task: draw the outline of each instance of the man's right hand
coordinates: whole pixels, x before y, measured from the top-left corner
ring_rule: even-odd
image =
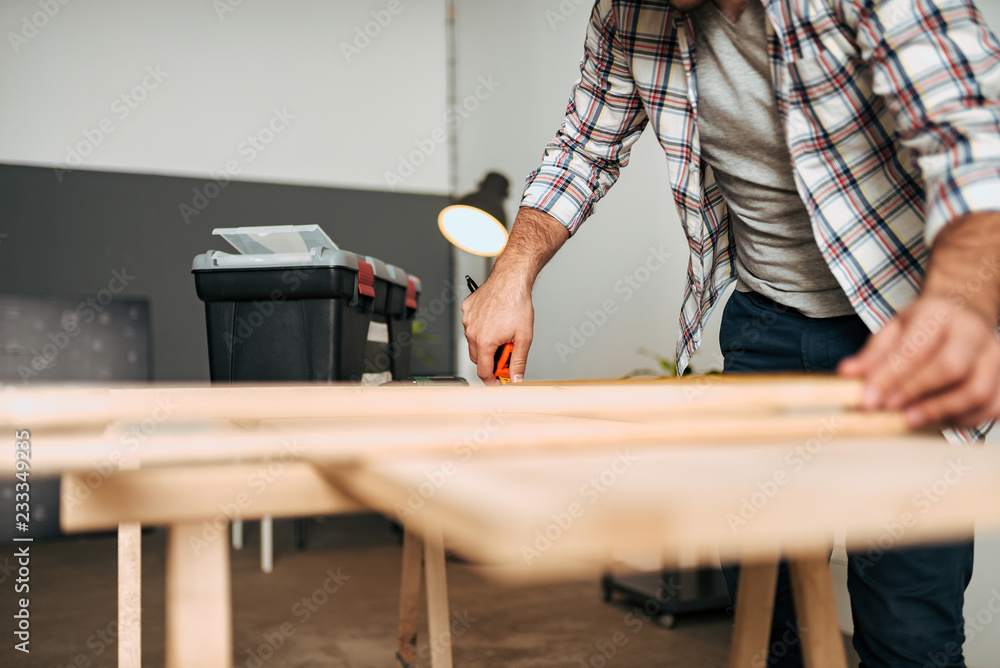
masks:
[[[469,345],[469,357],[477,366],[477,375],[485,384],[497,384],[497,379],[493,376],[494,356],[497,348],[509,342],[514,344],[510,362],[510,376],[513,382],[520,382],[523,378],[533,330],[533,308],[531,300],[531,286],[524,276],[509,272],[500,276],[494,272],[480,288],[465,299],[462,305],[463,316],[462,320]]]
[[[499,383],[493,374],[494,356],[497,348],[509,342],[514,343],[510,363],[510,376],[514,383],[523,380],[528,353],[532,339],[534,314],[531,299],[531,291],[537,274],[568,237],[568,231],[559,221],[547,214],[534,209],[520,208],[505,249],[497,259],[489,278],[477,291],[465,299],[462,305],[463,316],[462,321],[469,344],[470,359],[477,364],[477,375],[486,385]]]

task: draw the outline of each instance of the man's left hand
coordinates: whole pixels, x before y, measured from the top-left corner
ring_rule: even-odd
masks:
[[[1000,416],[1000,344],[994,336],[994,326],[978,311],[964,305],[960,293],[948,298],[926,295],[920,297],[885,327],[871,338],[859,354],[843,361],[838,370],[841,375],[864,378],[863,409],[903,410],[911,428],[941,422],[959,426],[972,426]]]

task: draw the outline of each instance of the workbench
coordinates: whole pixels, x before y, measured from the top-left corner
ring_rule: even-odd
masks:
[[[62,523],[67,531],[119,528],[119,666],[139,665],[138,543],[141,525],[168,526],[166,654],[168,668],[219,668],[233,664],[227,524],[232,519],[309,516],[374,509],[405,525],[398,664],[414,666],[421,563],[425,565],[430,634],[436,639],[449,635],[444,549],[470,560],[499,583],[595,577],[625,559],[656,557],[666,566],[689,567],[722,562],[743,564],[730,666],[749,666],[766,648],[778,559],[789,559],[808,667],[845,668],[828,566],[830,545],[840,536],[851,550],[890,538],[894,546],[958,540],[1000,526],[1000,452],[948,444],[938,433],[910,433],[898,413],[859,413],[861,383],[832,377],[777,376],[730,379],[710,377],[679,381],[512,386],[491,388],[444,387],[270,386],[11,389],[0,391],[0,419],[9,429],[31,432],[31,476],[62,475]],[[450,666],[450,651],[433,652],[432,666]],[[0,475],[13,475],[13,458],[0,463]]]

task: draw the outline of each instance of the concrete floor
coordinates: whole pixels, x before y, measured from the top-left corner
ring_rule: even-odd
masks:
[[[235,668],[308,668],[317,667],[388,668],[394,663],[401,549],[387,522],[371,515],[311,521],[308,550],[295,551],[290,521],[275,523],[276,556],[273,574],[260,573],[256,523],[247,526],[245,548],[232,554]],[[454,662],[457,667],[493,667],[592,666],[718,668],[726,665],[731,623],[723,612],[682,617],[672,631],[629,615],[631,606],[603,603],[597,581],[514,588],[483,580],[462,563],[448,562],[450,607],[460,633],[454,639]],[[114,535],[108,535],[35,543],[31,549],[31,655],[12,651],[11,576],[0,571],[2,609],[0,667],[95,668],[116,666],[116,547]],[[143,666],[163,666],[164,531],[152,529],[143,537]],[[343,582],[339,590],[325,599],[317,595],[332,572]],[[426,632],[422,630],[420,653],[429,656]],[[0,545],[0,563],[14,548]],[[302,598],[323,602],[306,607]]]

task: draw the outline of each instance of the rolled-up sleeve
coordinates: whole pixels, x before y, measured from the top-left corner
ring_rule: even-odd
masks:
[[[556,137],[546,145],[542,165],[528,176],[521,204],[550,214],[562,223],[572,235],[592,212],[596,203],[617,180],[621,168],[627,164],[631,148],[646,125],[647,117],[631,74],[626,55],[619,39],[611,0],[598,0],[589,22],[580,79],[574,86],[565,118]]]
[[[874,92],[883,96],[896,120],[900,144],[912,150],[923,178],[926,193],[925,212],[926,219],[925,240],[929,246],[944,226],[967,213],[1000,210],[1000,44],[969,0],[853,0],[852,6],[862,56],[871,63]]]

